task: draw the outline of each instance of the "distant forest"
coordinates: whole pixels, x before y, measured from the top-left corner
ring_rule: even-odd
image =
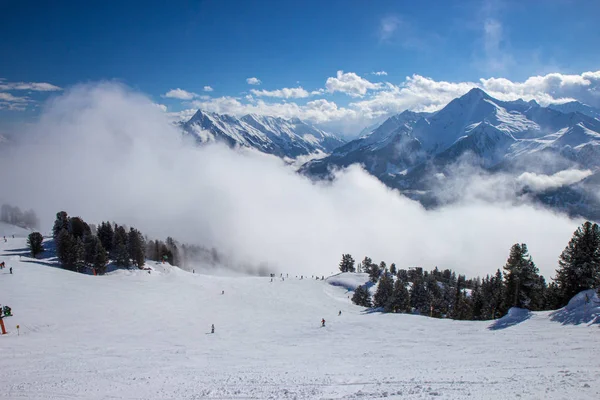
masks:
[[[0,209],[0,221],[27,229],[39,229],[39,220],[36,214],[33,210],[22,211],[19,207],[8,205],[10,204],[3,204]]]

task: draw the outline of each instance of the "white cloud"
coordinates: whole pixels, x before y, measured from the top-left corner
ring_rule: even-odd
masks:
[[[49,83],[37,82],[7,82],[4,80],[0,80],[0,91],[24,90],[33,91],[39,91],[43,92],[52,91],[59,91],[63,89],[59,87]]]
[[[31,100],[27,97],[15,96],[9,93],[0,92],[0,100],[1,100],[5,102],[22,103],[26,103],[30,101]]]
[[[541,191],[558,188],[563,186],[572,184],[580,181],[593,174],[593,172],[589,170],[580,170],[572,169],[570,170],[566,170],[560,171],[552,175],[547,175],[528,172],[523,173],[517,178],[517,182],[523,186],[525,186],[534,191]]]
[[[296,88],[284,88],[271,91],[266,90],[262,90],[252,89],[251,93],[258,97],[264,97],[289,98],[305,98],[310,96],[310,93],[301,87]]]
[[[167,106],[163,104],[154,103],[155,106],[164,112],[167,112]]]
[[[184,109],[184,110],[176,112],[171,112],[167,113],[168,118],[172,121],[177,122],[185,122],[189,120],[198,110],[196,109]]]
[[[222,97],[211,99],[208,101],[193,101],[192,106],[211,112],[241,116],[251,113],[281,117],[287,119],[296,117],[316,123],[321,123],[330,121],[357,117],[356,112],[342,107],[338,107],[336,103],[321,99],[311,101],[301,106],[294,102],[276,103],[268,103],[262,100],[256,100],[251,103],[242,103],[239,99],[231,97]]]
[[[190,92],[187,91],[179,88],[175,89],[173,89],[167,92],[164,96],[165,97],[170,98],[174,98],[182,100],[190,100],[196,97],[197,95],[196,93]]]
[[[373,75],[380,76],[386,76],[389,74],[385,71],[376,71],[378,72],[374,72],[370,73]]]
[[[388,16],[381,19],[379,27],[379,36],[380,40],[385,40],[390,39],[398,28],[402,21],[396,16]]]
[[[373,83],[363,78],[352,72],[345,73],[341,70],[339,70],[336,77],[329,77],[326,81],[326,90],[331,93],[340,92],[345,93],[353,97],[360,97],[365,95],[368,90],[374,90],[380,88],[380,84]]]
[[[471,202],[431,211],[387,188],[376,179],[355,166],[341,173],[333,182],[314,184],[274,157],[232,150],[218,144],[199,148],[189,145],[169,122],[167,116],[143,96],[115,84],[77,86],[47,105],[37,123],[17,135],[20,139],[5,157],[0,158],[0,170],[13,172],[0,175],[0,186],[12,188],[3,194],[6,201],[27,208],[34,207],[48,229],[56,212],[62,209],[94,223],[104,220],[113,220],[138,228],[151,237],[164,238],[169,235],[183,241],[217,248],[234,259],[254,265],[263,264],[282,272],[325,275],[335,270],[341,254],[349,252],[358,260],[367,255],[378,261],[394,262],[401,268],[412,266],[454,268],[457,272],[484,275],[493,272],[505,263],[511,244],[526,242],[535,261],[546,275],[553,274],[557,259],[579,222],[528,205],[514,206],[509,203]],[[312,109],[336,109],[335,104],[318,99],[310,105]],[[168,190],[157,190],[157,182],[168,182]],[[44,174],[39,174],[39,165],[44,165]]]
[[[196,98],[191,106],[216,112],[237,115],[244,115],[250,113],[279,116],[285,118],[297,117],[316,123],[328,123],[328,128],[334,131],[340,128],[342,133],[356,133],[376,119],[406,110],[421,111],[437,111],[453,99],[463,95],[476,86],[484,90],[493,97],[507,101],[522,98],[527,101],[535,100],[544,105],[563,102],[575,99],[596,107],[600,107],[600,71],[572,75],[553,73],[542,76],[533,76],[520,83],[503,78],[482,79],[472,82],[457,82],[439,81],[416,74],[408,77],[398,85],[387,82],[375,84],[364,79],[353,73],[344,73],[339,71],[336,78],[327,79],[327,92],[338,92],[353,93],[354,97],[364,94],[364,98],[358,99],[347,106],[341,106],[330,100],[319,99],[300,105],[292,101],[284,102],[268,102],[255,98],[260,96],[277,95],[284,99],[293,97],[292,89],[281,89],[277,91],[251,90],[252,94],[241,98],[226,97],[214,98]],[[323,88],[310,92],[310,96],[317,96],[327,93]]]
[[[497,19],[491,18],[487,18],[483,23],[483,60],[481,61],[482,67],[486,72],[498,73],[506,72],[508,68],[514,65],[515,61],[508,49],[508,45],[505,38],[503,25]]]
[[[262,83],[259,79],[255,77],[251,77],[246,79],[246,82],[251,85],[260,85]]]
[[[210,86],[204,86],[203,90],[206,92],[212,92],[214,89]]]

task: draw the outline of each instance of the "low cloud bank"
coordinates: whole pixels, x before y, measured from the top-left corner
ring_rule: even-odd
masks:
[[[73,87],[46,105],[38,123],[23,128],[10,146],[4,146],[0,157],[2,200],[25,207],[33,207],[49,229],[56,211],[63,210],[93,222],[109,219],[135,226],[151,237],[172,236],[181,241],[216,248],[241,264],[259,265],[290,274],[325,275],[335,271],[342,253],[349,252],[358,260],[367,255],[378,261],[395,262],[399,267],[450,268],[469,274],[491,274],[505,263],[510,246],[518,241],[527,243],[536,262],[546,277],[553,275],[557,259],[579,222],[530,205],[515,205],[505,199],[471,198],[434,211],[427,211],[419,204],[389,189],[357,166],[338,173],[333,183],[315,183],[295,173],[292,167],[277,158],[250,151],[234,151],[221,145],[213,145],[200,148],[188,143],[149,99],[120,85],[101,83]]]

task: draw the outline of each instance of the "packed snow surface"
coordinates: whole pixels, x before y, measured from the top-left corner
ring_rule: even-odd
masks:
[[[568,308],[559,313],[512,311],[508,317],[499,321],[472,322],[432,319],[423,316],[368,313],[350,303],[351,288],[366,276],[338,276],[329,280],[301,279],[289,270],[289,278],[247,277],[219,277],[188,273],[168,265],[149,264],[153,271],[117,271],[105,276],[82,275],[57,268],[53,258],[34,260],[27,257],[25,238],[17,236],[0,242],[0,261],[6,261],[7,269],[0,270],[0,303],[11,305],[14,316],[3,319],[9,333],[0,337],[0,369],[3,383],[0,398],[15,399],[311,399],[324,398],[367,399],[390,398],[415,399],[573,399],[600,399],[600,333],[595,319],[581,318],[581,300],[570,305],[578,317],[571,321]],[[213,323],[216,333],[209,333]]]

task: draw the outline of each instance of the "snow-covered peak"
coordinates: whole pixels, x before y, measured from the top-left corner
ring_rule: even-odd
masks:
[[[187,122],[183,126],[185,132],[194,136],[199,143],[215,141],[222,141],[232,146],[251,147],[263,152],[289,158],[323,152],[328,153],[345,142],[332,134],[321,130],[296,118],[289,120],[277,117],[254,114],[249,114],[240,118],[230,115],[211,113],[199,110],[196,114]]]

